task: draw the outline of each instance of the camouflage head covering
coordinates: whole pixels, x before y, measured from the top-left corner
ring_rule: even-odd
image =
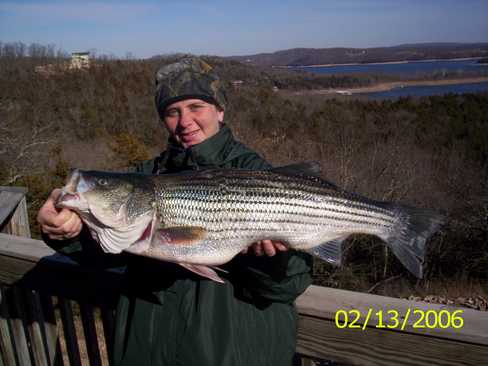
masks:
[[[223,87],[217,75],[212,72],[212,67],[201,59],[197,57],[187,57],[174,63],[162,66],[156,73],[156,85],[155,102],[159,115],[163,118],[163,114],[166,107],[171,104],[185,99],[196,98],[216,105],[224,109],[227,101]]]

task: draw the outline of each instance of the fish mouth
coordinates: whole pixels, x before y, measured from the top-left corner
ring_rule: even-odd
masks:
[[[93,182],[83,176],[82,172],[78,169],[74,169],[68,177],[65,185],[55,204],[59,208],[77,208],[81,209],[86,205],[86,201],[83,197],[83,193],[90,191],[94,186]]]

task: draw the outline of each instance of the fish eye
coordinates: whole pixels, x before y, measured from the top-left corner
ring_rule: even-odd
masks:
[[[103,178],[99,178],[101,179],[98,179],[98,184],[102,186],[106,186],[108,183],[109,182],[105,179]]]

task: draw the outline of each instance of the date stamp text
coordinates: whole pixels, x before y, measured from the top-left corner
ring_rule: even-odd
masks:
[[[371,308],[366,311],[361,311],[356,309],[346,310],[339,309],[335,314],[335,323],[337,328],[342,329],[346,328],[351,329],[358,329],[365,330],[367,326],[378,328],[395,329],[405,330],[407,325],[414,329],[445,329],[449,328],[456,329],[460,329],[464,326],[463,310],[456,310],[452,311],[446,310],[428,310],[407,308],[404,313],[394,309],[384,310],[376,310]]]

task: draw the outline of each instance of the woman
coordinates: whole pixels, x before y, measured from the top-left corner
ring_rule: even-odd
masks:
[[[126,254],[116,259],[122,258],[126,267],[126,291],[122,294],[117,310],[116,333],[113,358],[116,365],[280,365],[291,364],[295,348],[297,317],[293,302],[310,284],[310,256],[287,250],[283,243],[264,240],[253,245],[253,254],[242,253],[222,267],[228,272],[222,274],[226,284],[217,283],[198,276],[174,264]],[[138,171],[155,174],[173,173],[190,169],[223,168],[266,169],[272,167],[257,154],[236,140],[227,125],[223,123],[226,100],[222,86],[209,65],[198,58],[187,58],[161,68],[156,75],[156,108],[170,135],[167,150],[153,161],[141,164]],[[81,250],[79,235],[86,233],[78,216],[69,210],[56,211],[53,203],[60,191],[55,190],[40,211],[38,217],[46,242],[58,251],[72,255]]]

